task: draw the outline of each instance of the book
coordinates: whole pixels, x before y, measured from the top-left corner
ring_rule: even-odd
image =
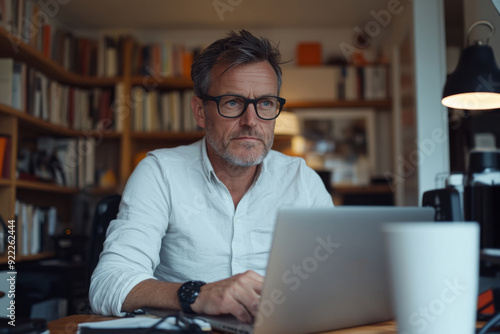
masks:
[[[155,89],[147,92],[145,108],[144,109],[145,117],[145,121],[146,131],[150,132],[155,131],[161,130],[159,128],[160,122],[158,114],[159,114],[158,107],[158,93]]]
[[[125,92],[125,87],[123,81],[115,85],[115,96],[114,101],[112,105],[112,111],[114,119],[115,131],[119,132],[123,131],[124,126],[123,125],[123,120],[125,119],[125,115],[126,111],[125,106],[128,103]]]
[[[8,141],[7,143],[8,137],[6,136],[0,135],[0,177],[3,177],[3,173],[4,163],[6,159],[7,152],[8,150],[7,149]]]
[[[0,135],[0,178],[10,178],[11,174],[12,149],[11,142],[11,137],[7,135]]]
[[[117,42],[114,37],[106,36],[105,39],[105,73],[104,73],[106,77],[112,77],[117,76],[119,72],[118,63],[118,47]]]
[[[183,122],[184,122],[183,126],[183,130],[186,131],[195,131],[197,128],[197,123],[194,117],[191,107],[191,100],[194,95],[194,91],[192,90],[185,90],[182,95],[182,104]]]
[[[171,126],[170,130],[173,131],[177,132],[178,131],[182,131],[182,123],[183,125],[182,116],[182,110],[181,93],[178,91],[171,91],[170,93],[169,91],[170,97],[170,107],[169,105],[170,114]]]
[[[55,155],[56,155],[61,167],[61,177],[56,180],[59,185],[70,187],[77,187],[77,170],[78,166],[81,162],[80,157],[77,150],[77,139],[71,138],[64,138],[56,141],[55,145]]]
[[[42,251],[41,246],[41,235],[42,233],[40,225],[42,221],[42,215],[43,213],[39,207],[34,206],[32,212],[31,220],[32,220],[31,226],[30,247],[30,254],[34,255],[39,253]]]
[[[160,97],[161,123],[162,121],[161,126],[162,131],[169,131],[171,127],[171,121],[170,117],[171,113],[170,109],[171,107],[171,94],[167,93],[161,93]]]
[[[358,68],[355,66],[350,65],[345,68],[345,99],[349,101],[352,100],[356,100],[360,99],[360,98],[358,83],[359,85]]]
[[[132,118],[132,130],[135,131],[140,131],[138,132],[144,131],[144,112],[143,108],[146,91],[145,91],[144,87],[140,86],[134,86],[131,91],[132,99],[132,104],[131,109],[132,115],[131,120]]]
[[[87,149],[86,154],[84,158],[85,163],[85,167],[84,186],[87,187],[91,187],[95,186],[96,182],[96,177],[95,172],[96,168],[95,163],[95,155],[96,145],[94,141],[95,140],[87,139],[85,140]]]
[[[4,0],[0,2],[1,6],[1,11],[0,26],[9,32],[12,32],[13,21],[12,18],[12,2],[9,0]]]
[[[23,62],[13,61],[12,86],[12,94],[11,105],[12,107],[21,111],[25,111],[26,103],[26,66]]]
[[[43,104],[42,99],[42,76],[39,72],[35,72],[34,86],[33,91],[32,100],[33,98],[33,104],[32,115],[41,119],[42,115]]]
[[[0,103],[8,106],[12,106],[13,84],[14,60],[9,58],[0,58]]]
[[[44,120],[50,121],[49,120],[49,105],[48,78],[43,74],[39,73],[40,83],[40,117]]]

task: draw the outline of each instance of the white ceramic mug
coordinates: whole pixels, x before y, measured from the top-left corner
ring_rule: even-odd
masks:
[[[479,271],[479,225],[474,222],[423,222],[421,223],[389,223],[383,226],[383,231],[386,241],[394,307],[399,334],[441,334],[445,333],[462,334],[471,334],[475,332]]]

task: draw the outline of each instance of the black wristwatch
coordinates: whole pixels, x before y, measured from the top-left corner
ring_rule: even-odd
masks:
[[[183,284],[182,284],[177,293],[181,308],[184,313],[194,313],[190,305],[194,303],[199,294],[201,287],[207,283],[200,281],[189,281]]]

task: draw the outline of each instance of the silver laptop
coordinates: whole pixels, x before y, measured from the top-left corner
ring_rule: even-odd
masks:
[[[278,214],[265,280],[258,313],[252,325],[239,323],[233,316],[195,316],[209,322],[215,330],[233,333],[285,333],[289,334],[319,332],[373,323],[393,319],[381,225],[388,222],[434,221],[434,209],[418,207],[367,207],[353,206],[327,209],[283,209]]]

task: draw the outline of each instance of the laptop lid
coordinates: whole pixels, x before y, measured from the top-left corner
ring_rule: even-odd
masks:
[[[381,228],[384,223],[391,222],[433,221],[435,209],[418,207],[366,207],[355,206],[326,209],[284,209],[279,211],[259,309],[254,325],[254,333],[302,333],[319,332],[389,320],[393,318],[390,295],[385,250]]]

